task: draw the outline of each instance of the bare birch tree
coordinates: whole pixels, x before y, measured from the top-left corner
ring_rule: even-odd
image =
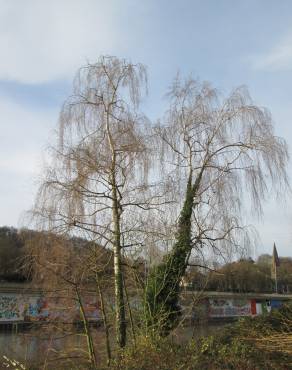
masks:
[[[242,87],[236,89],[225,99],[220,98],[219,93],[207,83],[200,83],[190,78],[184,82],[177,76],[169,93],[170,107],[165,116],[164,121],[156,130],[159,140],[162,163],[166,169],[187,189],[181,193],[183,201],[177,224],[176,233],[171,251],[165,255],[163,262],[151,270],[145,293],[145,300],[148,328],[158,328],[161,334],[166,334],[176,325],[180,312],[178,301],[181,280],[185,273],[193,249],[200,251],[209,248],[220,254],[225,250],[249,244],[249,230],[244,227],[242,216],[245,203],[250,201],[252,212],[258,214],[262,213],[262,204],[270,189],[284,192],[288,185],[286,170],[288,158],[287,146],[285,140],[275,136],[271,116],[267,109],[256,106],[251,99],[246,88]]]
[[[116,324],[116,339],[119,346],[124,348],[126,341],[126,325],[122,270],[122,249],[135,244],[130,228],[124,226],[135,208],[139,207],[147,209],[148,200],[144,197],[145,181],[147,174],[147,151],[143,126],[146,121],[144,116],[138,112],[139,105],[143,90],[146,86],[146,71],[144,65],[132,64],[114,57],[101,57],[96,64],[89,64],[79,71],[74,81],[73,95],[66,101],[61,111],[58,130],[58,144],[52,151],[52,163],[40,188],[34,213],[41,227],[59,233],[78,235],[82,232],[88,240],[92,240],[104,247],[112,247],[114,254],[114,272]]]

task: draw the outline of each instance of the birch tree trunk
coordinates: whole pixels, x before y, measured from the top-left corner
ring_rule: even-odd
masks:
[[[111,180],[111,184],[112,190],[111,194],[112,198],[112,215],[114,239],[113,241],[114,257],[114,274],[115,296],[116,335],[116,340],[119,347],[123,348],[126,344],[126,330],[125,307],[123,287],[123,282],[121,258],[121,252],[122,248],[121,243],[120,218],[120,209],[121,209],[118,195],[118,191],[116,177],[116,153],[110,129],[109,119],[110,111],[109,113],[110,104],[107,111],[107,123],[106,127],[108,140],[112,155]],[[116,97],[113,94],[113,99]]]
[[[114,276],[115,286],[116,322],[116,338],[117,342],[120,347],[124,347],[126,343],[126,329],[125,308],[123,288],[122,268],[121,261],[121,242],[120,225],[118,203],[115,185],[113,185],[113,211],[114,233]]]

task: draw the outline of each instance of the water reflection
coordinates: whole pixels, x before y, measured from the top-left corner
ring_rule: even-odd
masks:
[[[86,339],[82,332],[75,331],[69,331],[49,332],[44,329],[33,329],[17,333],[11,331],[0,332],[0,358],[2,359],[3,355],[17,360],[24,364],[29,370],[42,368],[51,369],[75,369],[78,362],[79,365],[87,363],[88,359],[86,343]],[[220,329],[226,323],[206,323],[202,324],[197,324],[193,326],[180,327],[175,330],[172,335],[172,339],[181,343],[190,339],[212,334]],[[105,355],[105,337],[102,328],[91,328],[96,348],[97,360],[100,362]],[[42,367],[45,362],[46,367]],[[111,338],[114,339],[114,334]]]
[[[22,333],[14,333],[10,331],[0,332],[0,356],[2,361],[3,355],[21,362],[29,369],[39,369],[42,364],[46,363],[48,369],[58,369],[57,363],[87,363],[88,357],[86,350],[86,339],[84,335],[76,331],[69,333],[49,333],[39,330],[30,330]],[[95,343],[99,346],[100,357],[103,351],[102,345],[100,345],[103,341],[103,333],[100,329],[98,333],[95,328],[94,339]],[[58,368],[64,368],[64,364],[63,366]]]

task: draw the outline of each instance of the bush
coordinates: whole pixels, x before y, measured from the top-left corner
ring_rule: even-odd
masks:
[[[215,335],[201,338],[195,341],[191,341],[185,345],[173,343],[168,338],[149,338],[141,337],[138,341],[136,348],[129,348],[123,351],[119,357],[119,361],[112,365],[111,369],[120,370],[155,370],[265,370],[287,370],[292,369],[292,350],[290,354],[282,350],[282,347],[280,343],[272,349],[264,346],[258,346],[262,338],[268,338],[276,333],[281,333],[287,335],[291,335],[292,331],[292,326],[290,325],[292,318],[292,306],[290,305],[272,313],[254,318],[247,318],[239,320],[236,324],[226,326],[221,332]]]

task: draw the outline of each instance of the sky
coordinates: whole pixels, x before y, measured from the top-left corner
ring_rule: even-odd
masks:
[[[53,139],[61,105],[71,92],[73,77],[79,67],[89,62],[94,62],[102,55],[112,55],[147,65],[149,84],[149,95],[142,105],[150,118],[155,120],[162,114],[166,104],[164,94],[178,70],[185,76],[191,75],[209,81],[225,95],[240,84],[248,86],[251,96],[259,106],[267,107],[271,111],[275,125],[275,134],[286,139],[291,153],[292,140],[292,2],[288,0],[150,0],[144,1],[125,0],[0,0],[0,207],[0,225],[22,226],[23,214],[32,207],[36,193],[45,149]],[[256,226],[260,237],[255,254],[271,253],[275,241],[280,256],[292,256],[292,194],[286,194],[285,199],[281,201],[269,198],[265,204],[263,217],[259,220],[250,215],[248,221]],[[292,181],[292,164],[287,168]]]

